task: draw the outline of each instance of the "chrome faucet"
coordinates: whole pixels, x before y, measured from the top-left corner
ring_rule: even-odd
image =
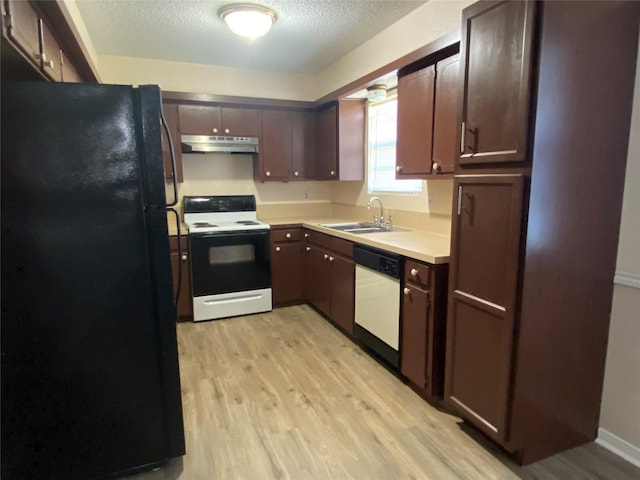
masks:
[[[367,203],[367,209],[369,210],[371,209],[371,205],[373,201],[377,201],[379,203],[380,207],[380,216],[378,220],[378,217],[374,215],[374,225],[376,226],[380,226],[384,227],[385,225],[384,216],[383,205],[379,197],[375,196],[372,196]]]

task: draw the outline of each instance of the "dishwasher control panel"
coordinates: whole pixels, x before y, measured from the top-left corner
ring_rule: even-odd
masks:
[[[393,253],[377,249],[370,247],[366,247],[358,244],[354,246],[354,259],[355,263],[366,267],[378,272],[397,279],[400,279],[400,256]]]
[[[395,277],[399,277],[399,265],[398,261],[384,257],[379,257],[379,265],[378,270],[381,272],[386,273],[391,276]]]

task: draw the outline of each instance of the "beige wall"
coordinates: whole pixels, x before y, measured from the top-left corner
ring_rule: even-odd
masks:
[[[640,314],[640,230],[640,54],[636,70],[636,78],[630,139],[629,144],[621,226],[614,293],[601,413],[599,440],[608,443],[633,460],[640,466]]]

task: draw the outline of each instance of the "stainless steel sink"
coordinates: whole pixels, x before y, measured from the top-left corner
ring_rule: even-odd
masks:
[[[408,231],[408,230],[396,227],[385,228],[381,226],[377,226],[369,222],[350,222],[346,223],[324,224],[320,225],[335,230],[341,231],[354,234],[378,233],[387,232],[395,232]]]

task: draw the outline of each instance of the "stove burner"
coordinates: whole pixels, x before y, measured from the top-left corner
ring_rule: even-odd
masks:
[[[193,227],[216,227],[219,225],[212,224],[208,222],[194,222],[193,225]]]
[[[251,220],[245,220],[241,221],[237,221],[236,223],[244,225],[259,225],[259,222],[258,222]]]

